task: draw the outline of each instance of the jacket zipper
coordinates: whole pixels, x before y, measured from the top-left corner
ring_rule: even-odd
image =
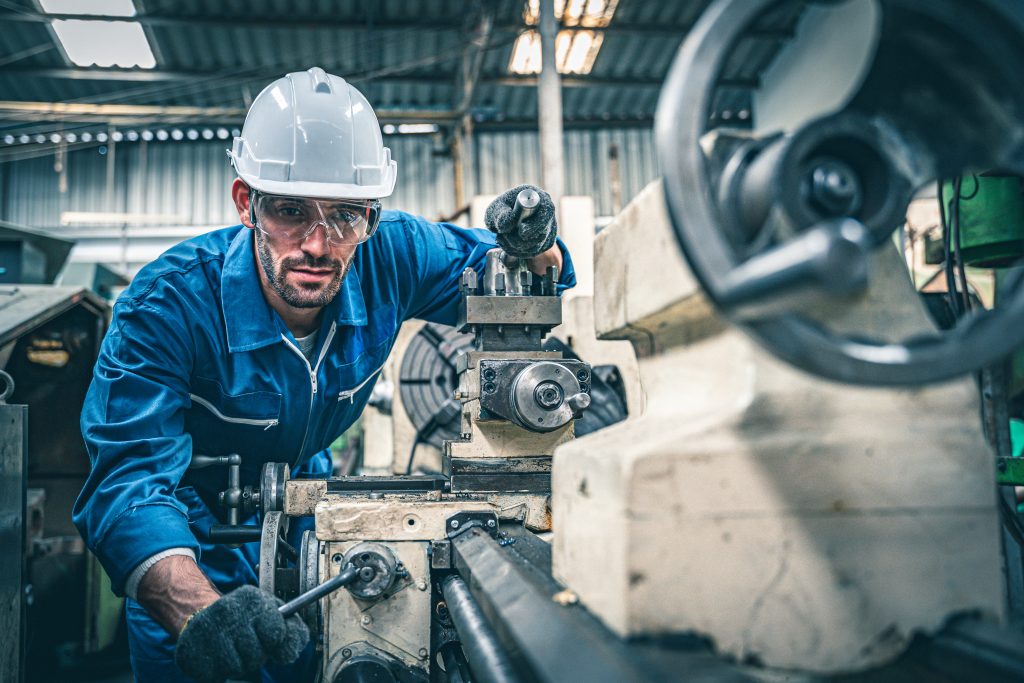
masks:
[[[339,393],[338,398],[339,402],[347,398],[354,404],[354,395],[358,392],[385,367],[386,362],[372,372],[366,379],[353,389],[345,390]]]
[[[288,347],[295,351],[306,367],[310,378],[311,386],[310,402],[304,434],[296,460],[290,468],[295,469],[301,460],[307,439],[314,402],[318,389],[318,381],[317,377],[319,368],[327,352],[336,330],[336,322],[332,322],[331,326],[326,339],[322,345],[315,367],[311,366],[307,358],[283,333],[282,338]]]
[[[279,420],[275,419],[257,419],[230,417],[223,414],[211,403],[205,399],[195,394],[189,394],[191,401],[202,406],[211,412],[218,418],[224,422],[257,426],[263,426],[265,431],[279,424]]]

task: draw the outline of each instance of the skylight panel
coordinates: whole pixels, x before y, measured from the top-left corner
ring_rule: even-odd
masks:
[[[60,20],[50,22],[69,59],[76,65],[126,68],[139,67],[148,69],[156,66],[155,57],[141,25],[136,21]],[[136,12],[132,0],[40,0],[41,7],[47,14],[80,14],[133,17]]]
[[[559,31],[556,38],[556,66],[559,73],[574,74],[589,74],[603,43],[604,32],[590,29],[608,27],[619,0],[547,0],[553,2],[556,19],[561,25],[574,28]],[[538,31],[531,29],[520,34],[515,42],[508,67],[510,72],[518,74],[530,74],[539,73],[541,69],[541,43]],[[539,22],[540,0],[530,0],[524,14],[527,25],[536,26]]]

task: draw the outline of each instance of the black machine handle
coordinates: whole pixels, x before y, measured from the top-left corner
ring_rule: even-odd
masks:
[[[340,588],[352,583],[359,575],[359,570],[350,562],[340,573],[279,607],[277,611],[285,617],[288,617],[314,602]]]

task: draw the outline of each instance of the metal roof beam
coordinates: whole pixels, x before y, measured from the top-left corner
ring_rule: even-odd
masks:
[[[111,21],[135,21],[147,26],[165,26],[169,27],[200,26],[232,28],[287,29],[339,29],[366,30],[371,24],[368,17],[354,16],[349,17],[296,15],[246,15],[242,16],[207,14],[182,15],[140,14],[131,17],[81,14],[51,14],[26,11],[22,12],[0,12],[0,23],[13,22],[41,23],[56,20]],[[608,27],[600,28],[580,26],[568,27],[562,26],[559,30],[599,30],[614,34],[632,34],[653,37],[672,37],[681,38],[691,29],[690,25],[667,25],[663,23],[641,23],[617,22],[613,20]],[[450,18],[376,18],[372,23],[373,31],[402,30],[406,29],[463,32],[463,16]],[[494,31],[516,31],[532,28],[519,21],[494,23]]]
[[[44,23],[56,20],[101,21],[134,21],[146,26],[244,28],[289,29],[348,29],[364,31],[371,25],[367,17],[356,17],[340,18],[336,16],[323,17],[295,15],[270,16],[168,15],[145,14],[129,16],[25,12],[0,12],[0,22]],[[461,16],[456,20],[430,19],[389,19],[382,23],[374,20],[372,27],[374,31],[415,29],[420,30],[461,30]]]
[[[647,88],[661,88],[664,79],[652,78],[614,78],[588,76],[574,76],[562,74],[561,79],[562,87],[579,88],[593,87],[616,88],[636,87]],[[516,87],[537,87],[537,76],[502,75],[485,78],[481,82],[486,85],[492,85]],[[723,87],[747,89],[759,87],[759,79],[749,79],[727,78],[718,80],[717,86]]]
[[[120,124],[140,123],[145,122],[234,121],[241,122],[247,113],[245,108],[233,107],[167,106],[49,102],[0,101],[0,120],[15,120],[38,121],[42,120],[95,122],[116,121]],[[381,121],[398,123],[431,121],[444,122],[457,119],[457,112],[431,109],[396,109],[382,108],[375,111]]]
[[[26,77],[77,80],[88,80],[146,82],[195,80],[231,77],[231,71],[186,71],[180,70],[103,68],[99,67],[14,67],[0,69],[0,76],[11,75]],[[350,74],[351,82],[370,82],[446,84],[451,86],[456,80],[456,72],[430,71],[417,71],[364,77],[359,74]],[[562,86],[571,88],[586,87],[661,87],[662,78],[610,78],[587,75],[562,75]],[[518,87],[536,87],[536,77],[504,74],[479,75],[478,84]],[[275,74],[287,67],[268,67],[265,73],[244,76],[238,80],[264,80],[268,74]],[[756,87],[756,81],[731,82],[721,84],[736,87]]]

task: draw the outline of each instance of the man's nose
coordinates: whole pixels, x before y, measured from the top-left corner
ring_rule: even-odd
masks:
[[[301,243],[301,247],[304,252],[316,257],[329,254],[331,248],[327,236],[328,226],[321,221],[315,224],[311,232],[305,237]]]

